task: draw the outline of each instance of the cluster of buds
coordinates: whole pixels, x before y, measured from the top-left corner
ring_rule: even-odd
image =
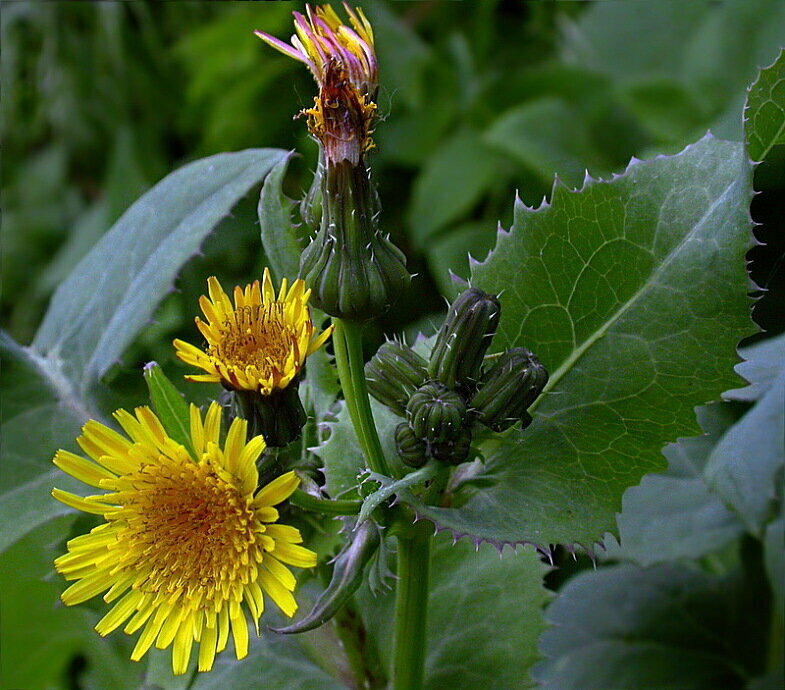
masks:
[[[330,315],[352,321],[366,321],[386,311],[410,281],[404,255],[378,227],[379,204],[365,155],[374,145],[371,137],[377,109],[378,73],[371,25],[359,8],[355,10],[343,3],[351,25],[344,25],[332,7],[306,8],[306,15],[295,12],[295,33],[289,45],[263,32],[256,32],[266,43],[308,66],[319,88],[313,107],[304,110],[310,133],[320,147],[320,161],[313,185],[302,207],[304,221],[318,231],[301,256],[300,276],[313,290],[312,303]]]
[[[369,392],[378,400],[406,419],[395,431],[397,451],[404,463],[413,467],[420,467],[430,458],[449,464],[458,464],[467,460],[471,449],[472,429],[479,424],[495,431],[504,431],[519,421],[525,429],[531,421],[527,409],[541,393],[548,379],[548,372],[533,353],[523,348],[513,348],[501,354],[489,368],[484,366],[485,356],[499,323],[500,305],[497,298],[476,288],[469,288],[454,301],[438,334],[429,362],[401,342],[386,342],[368,363],[365,370]]]

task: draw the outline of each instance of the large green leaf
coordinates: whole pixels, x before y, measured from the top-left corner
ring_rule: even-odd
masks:
[[[539,657],[536,647],[538,637],[545,627],[541,611],[551,595],[542,585],[542,579],[548,569],[532,548],[508,550],[502,555],[489,545],[481,545],[477,550],[468,542],[451,543],[446,534],[434,539],[427,627],[427,649],[425,687],[434,690],[444,688],[512,690],[532,686],[527,672]],[[389,664],[392,647],[392,618],[394,603],[394,593],[374,597],[365,589],[362,593],[363,616],[385,661]]]
[[[782,373],[748,413],[728,431],[712,452],[706,470],[707,482],[738,515],[750,532],[762,538],[766,525],[775,515],[777,501],[782,499],[782,491],[777,492],[778,478],[781,484],[783,466],[785,466],[785,366]]]
[[[588,181],[579,192],[555,185],[551,203],[533,211],[518,201],[512,231],[500,233],[496,248],[485,262],[473,268],[473,285],[501,294],[502,315],[493,350],[523,345],[534,350],[552,374],[531,426],[523,433],[508,434],[486,448],[485,486],[458,509],[416,506],[420,514],[457,533],[499,542],[580,543],[587,546],[613,528],[623,492],[645,474],[663,469],[662,444],[698,432],[692,407],[714,399],[738,380],[733,373],[736,342],[751,329],[744,256],[751,241],[748,207],[751,195],[750,165],[741,144],[718,141],[708,136],[675,156],[632,162],[625,172],[609,181]]]
[[[309,690],[316,688],[327,690],[337,690],[345,687],[318,667],[305,655],[296,638],[264,632],[261,640],[252,635],[249,654],[245,659],[238,661],[232,658],[231,652],[225,653],[217,659],[212,672],[198,674],[195,681],[190,687],[194,690],[224,690],[228,688],[285,688],[289,690]]]
[[[679,559],[691,559],[716,551],[740,536],[744,531],[744,526],[737,516],[725,506],[720,496],[709,489],[703,474],[710,453],[722,435],[735,422],[735,416],[726,405],[717,405],[698,409],[698,420],[705,434],[668,445],[663,451],[670,464],[665,473],[646,475],[639,486],[630,487],[624,495],[622,512],[617,518],[621,547],[620,553],[612,551],[608,555],[632,560],[643,566]]]
[[[21,347],[3,333],[0,343],[4,363],[2,401],[3,470],[0,485],[0,518],[5,526],[0,543],[0,551],[33,528],[68,510],[49,496],[54,480],[61,489],[78,490],[78,484],[62,473],[52,471],[51,457],[59,447],[76,450],[74,442],[80,426],[89,418],[101,419],[91,395],[97,382],[146,323],[183,264],[197,251],[201,242],[242,196],[287,154],[276,150],[251,150],[198,160],[171,174],[137,201],[79,264],[57,292],[31,347]]]
[[[198,249],[204,239],[221,219],[225,217],[240,198],[287,154],[278,150],[253,149],[234,153],[220,154],[193,162],[172,173],[136,201],[80,263],[57,290],[32,346],[55,375],[72,381],[78,395],[83,395],[116,362],[141,328],[147,323],[160,299],[169,291],[180,268]]]
[[[570,581],[546,611],[546,619],[553,625],[541,637],[540,650],[549,659],[537,665],[533,673],[545,690],[603,690],[613,688],[705,689],[743,687],[743,681],[755,665],[755,647],[760,637],[760,614],[752,604],[756,595],[747,591],[743,580],[735,575],[721,577],[685,567],[671,564],[647,569],[625,564],[582,574]]]
[[[277,282],[284,277],[291,281],[295,279],[299,273],[300,241],[291,217],[294,204],[283,192],[282,186],[291,156],[288,156],[275,165],[266,178],[262,188],[258,205],[258,212],[262,243],[272,271]]]
[[[359,496],[357,489],[358,477],[366,468],[366,463],[350,418],[346,404],[342,400],[336,421],[327,423],[330,430],[330,436],[326,442],[313,450],[323,460],[327,491],[332,498],[355,498]],[[397,475],[403,467],[397,455],[394,442],[394,429],[402,420],[394,415],[390,410],[371,399],[371,407],[388,466],[394,470],[393,474]]]
[[[83,408],[82,402],[66,393],[59,395],[55,382],[44,377],[31,351],[18,345],[4,333],[0,332],[0,350],[3,360],[3,385],[0,391],[0,434],[2,438],[2,468],[0,479],[0,546],[1,553],[30,530],[57,516],[72,512],[69,508],[51,498],[51,490],[56,479],[61,488],[74,491],[80,484],[52,466],[53,453],[60,447],[76,450],[74,441],[80,425],[92,412]]]

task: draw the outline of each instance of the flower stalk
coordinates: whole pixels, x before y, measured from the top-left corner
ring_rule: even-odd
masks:
[[[430,552],[432,533],[426,524],[418,523],[407,533],[398,535],[397,574],[398,578],[396,592],[394,627],[393,686],[396,690],[418,690],[423,687],[424,669],[427,648],[426,644],[428,599],[430,568]]]

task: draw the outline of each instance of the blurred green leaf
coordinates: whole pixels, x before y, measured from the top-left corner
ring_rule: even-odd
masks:
[[[287,156],[270,171],[263,184],[258,205],[258,213],[262,243],[273,276],[278,283],[284,278],[293,281],[299,275],[299,261],[301,250],[299,237],[291,217],[294,202],[286,197],[282,189],[282,183],[292,156]]]
[[[418,513],[455,532],[501,542],[578,543],[588,546],[614,527],[623,491],[663,465],[662,443],[697,431],[692,407],[716,397],[736,381],[732,369],[737,341],[751,330],[744,259],[749,243],[750,166],[742,146],[706,137],[676,156],[632,163],[625,173],[608,182],[590,182],[578,193],[556,185],[551,205],[532,211],[518,202],[512,232],[502,233],[489,259],[472,270],[472,285],[501,295],[502,317],[492,350],[524,345],[534,351],[552,374],[532,425],[522,433],[513,432],[484,447],[488,485],[457,509],[416,505]]]
[[[493,183],[497,182],[500,174],[500,155],[484,143],[478,133],[465,129],[446,141],[425,164],[415,182],[408,219],[412,238],[418,245],[425,246],[439,230],[451,222],[461,217],[473,207]]]
[[[643,566],[681,559],[693,559],[717,551],[744,533],[744,526],[735,514],[726,507],[719,495],[710,491],[703,476],[704,468],[712,450],[722,435],[737,419],[725,404],[697,409],[699,423],[704,432],[701,436],[684,439],[665,447],[663,452],[670,465],[664,473],[646,475],[639,486],[630,487],[624,495],[622,513],[617,516],[621,550],[610,550],[608,557],[630,559]]]
[[[453,544],[445,534],[434,539],[432,557],[431,580],[427,628],[427,649],[425,687],[431,690],[458,688],[465,690],[505,689],[532,687],[533,683],[528,677],[528,671],[539,657],[536,647],[537,640],[545,625],[542,616],[542,608],[552,595],[542,586],[542,579],[548,569],[531,547],[500,554],[489,545],[481,545],[476,551],[471,543],[464,541]],[[392,618],[394,593],[374,597],[364,587],[361,598],[364,619],[370,622],[370,632],[388,665],[392,648],[392,627],[388,623]]]
[[[608,688],[663,688],[701,690],[742,687],[754,662],[745,653],[751,641],[760,638],[760,611],[749,605],[755,596],[739,576],[719,577],[683,566],[663,565],[647,569],[625,564],[582,573],[567,584],[546,611],[546,620],[552,625],[541,637],[540,650],[547,659],[536,666],[533,674],[544,690],[604,690]]]
[[[774,605],[773,616],[779,612],[781,625],[785,616],[785,516],[782,515],[767,525],[764,537],[764,554],[768,580],[774,595]],[[785,506],[782,495],[780,495],[781,505]]]
[[[569,186],[579,186],[588,167],[594,175],[605,172],[604,166],[597,164],[601,157],[591,144],[586,124],[578,113],[561,100],[553,97],[545,97],[525,102],[500,116],[484,135],[483,141],[500,152],[508,154],[533,171],[545,183],[552,182],[555,173]]]
[[[496,229],[493,225],[483,222],[471,222],[458,225],[428,244],[426,248],[430,271],[442,295],[449,297],[460,291],[460,287],[451,274],[468,281],[470,273],[470,255],[475,259],[483,260],[494,247],[496,238]]]
[[[81,655],[85,673],[93,675],[98,668],[105,687],[124,688],[138,687],[139,668],[128,660],[129,650],[117,647],[113,640],[103,640],[92,628],[99,617],[86,607],[67,608],[59,602],[59,592],[64,586],[58,576],[57,583],[49,582],[53,569],[52,559],[58,554],[52,544],[59,543],[70,519],[64,518],[35,529],[0,556],[0,604],[3,614],[0,618],[0,642],[3,652],[0,658],[2,684],[3,688],[23,688],[27,690],[71,689],[78,682],[72,660],[75,655]]]
[[[76,392],[82,397],[120,356],[152,314],[156,305],[171,286],[183,263],[195,253],[206,236],[248,190],[285,155],[282,151],[261,149],[219,155],[193,162],[170,174],[136,202],[106,234],[56,291],[46,316],[33,342],[33,346],[55,375],[73,381]]]
[[[751,158],[756,161],[763,161],[773,146],[785,143],[785,50],[782,50],[776,61],[768,67],[760,71],[757,78],[750,88],[745,106],[744,117],[745,134]]]

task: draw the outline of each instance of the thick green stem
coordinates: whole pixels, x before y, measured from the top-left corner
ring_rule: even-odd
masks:
[[[388,470],[381,446],[370,406],[365,377],[362,350],[361,329],[359,325],[334,318],[335,328],[333,338],[337,367],[341,385],[353,425],[369,467],[372,471],[389,476]]]
[[[426,654],[426,632],[429,580],[431,531],[425,524],[415,526],[410,534],[403,534],[398,536],[397,586],[395,608],[393,674],[393,687],[397,690],[418,690],[423,687],[424,665]]]

